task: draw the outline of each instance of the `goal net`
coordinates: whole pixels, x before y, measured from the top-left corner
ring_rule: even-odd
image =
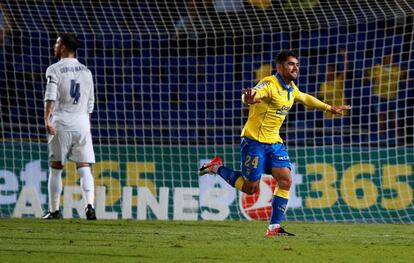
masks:
[[[240,97],[243,87],[253,87],[261,78],[275,73],[275,57],[282,50],[291,49],[299,55],[300,65],[299,89],[334,105],[348,104],[353,107],[340,118],[296,104],[291,110],[281,131],[291,159],[293,182],[286,219],[292,221],[375,222],[410,223],[414,221],[413,196],[414,179],[413,174],[414,40],[414,4],[410,1],[328,1],[322,0],[250,1],[95,1],[5,0],[0,5],[0,96],[1,100],[0,151],[0,217],[39,217],[47,207],[47,144],[43,116],[43,98],[46,84],[45,73],[47,67],[54,62],[52,47],[58,32],[76,32],[82,44],[76,57],[92,71],[95,82],[96,105],[92,118],[92,131],[97,162],[93,167],[96,189],[96,207],[98,219],[236,220],[248,219],[266,220],[270,215],[274,182],[271,176],[263,174],[260,193],[249,196],[236,191],[217,176],[209,175],[198,177],[197,170],[200,164],[216,155],[221,155],[226,166],[238,170],[240,166],[240,132],[247,117],[248,107],[242,105]],[[79,180],[74,164],[68,162],[63,173],[64,187],[61,208],[65,218],[84,217]]]

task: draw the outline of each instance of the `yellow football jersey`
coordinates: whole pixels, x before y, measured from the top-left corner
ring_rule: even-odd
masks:
[[[250,105],[248,119],[242,131],[241,136],[250,138],[260,142],[269,144],[280,143],[284,143],[278,132],[295,100],[302,94],[294,83],[292,81],[285,89],[283,85],[275,75],[263,78],[253,89],[256,92],[255,99],[261,102],[257,104]]]

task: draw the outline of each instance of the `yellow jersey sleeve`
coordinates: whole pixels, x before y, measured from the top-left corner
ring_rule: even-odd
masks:
[[[253,88],[256,93],[255,98],[257,100],[258,100],[272,96],[271,95],[271,82],[265,80],[259,83]]]
[[[330,105],[327,104],[310,95],[305,93],[301,93],[300,96],[296,97],[295,96],[295,100],[303,104],[308,107],[313,108],[324,110],[326,110],[325,111],[330,109]]]

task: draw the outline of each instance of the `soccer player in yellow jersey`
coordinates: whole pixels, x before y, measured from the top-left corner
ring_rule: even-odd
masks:
[[[209,173],[214,173],[219,175],[232,186],[248,194],[253,194],[258,191],[262,173],[269,173],[276,179],[278,187],[276,187],[272,202],[272,214],[266,236],[294,235],[283,229],[280,225],[285,213],[292,181],[291,174],[291,164],[282,139],[279,134],[279,130],[284,121],[287,114],[295,101],[310,107],[328,111],[334,114],[341,114],[345,110],[351,109],[349,105],[333,106],[327,104],[310,95],[301,92],[294,83],[299,73],[299,64],[297,56],[291,51],[282,51],[277,58],[276,74],[262,79],[253,89],[249,88],[243,90],[242,101],[249,106],[249,116],[241,134],[241,171],[234,171],[224,166],[221,159],[218,155],[208,163],[201,166],[199,170],[199,176]]]
[[[398,130],[397,119],[396,115],[397,101],[398,85],[401,80],[406,78],[406,71],[393,61],[392,55],[388,54],[383,57],[381,64],[376,64],[366,72],[366,79],[369,79],[373,81],[373,94],[372,98],[375,112],[379,115],[379,131],[382,138],[386,137],[387,128]]]
[[[336,64],[328,64],[327,67],[326,77],[326,81],[320,85],[320,89],[318,93],[318,98],[325,102],[331,105],[346,105],[345,92],[344,93],[345,85],[345,81],[348,71],[348,63],[347,56],[344,49],[340,48],[340,53],[343,57],[344,61],[344,70],[338,72],[337,69]],[[325,117],[331,118],[338,115],[334,115],[329,111],[325,111]]]

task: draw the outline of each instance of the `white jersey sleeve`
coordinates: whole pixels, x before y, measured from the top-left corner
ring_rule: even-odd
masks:
[[[59,79],[55,69],[52,64],[52,66],[47,67],[46,76],[47,82],[45,96],[45,101],[49,100],[56,101],[57,98]]]

